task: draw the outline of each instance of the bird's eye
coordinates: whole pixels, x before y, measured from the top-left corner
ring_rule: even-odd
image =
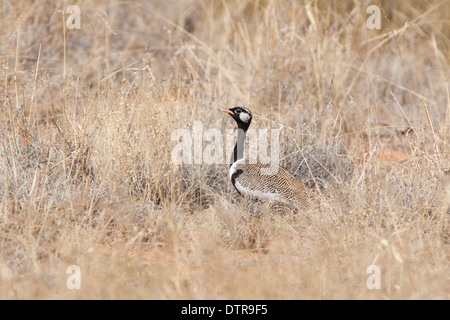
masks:
[[[242,110],[238,109],[234,112],[238,114],[242,112],[240,111]]]

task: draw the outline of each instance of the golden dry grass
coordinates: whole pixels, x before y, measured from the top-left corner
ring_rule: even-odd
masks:
[[[449,1],[381,1],[382,29],[370,31],[366,26],[368,1],[277,1],[273,0],[213,1],[191,0],[134,2],[106,1],[72,1],[81,8],[81,29],[68,30],[65,25],[67,1],[7,1],[2,1],[0,27],[0,296],[4,299],[450,299],[449,155],[450,131],[449,59],[450,47]],[[229,184],[226,165],[174,165],[171,161],[172,131],[190,127],[199,119],[205,128],[233,129],[235,123],[217,111],[219,107],[246,105],[255,113],[254,128],[281,128],[282,165],[301,177],[321,168],[314,159],[325,165],[334,176],[323,175],[322,206],[315,212],[298,214],[240,198]],[[66,285],[68,265],[81,267],[81,290],[69,290]],[[366,268],[376,264],[381,270],[381,289],[368,290]]]

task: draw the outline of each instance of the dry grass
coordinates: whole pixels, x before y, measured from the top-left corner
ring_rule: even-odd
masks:
[[[449,157],[450,147],[450,97],[449,93],[450,9],[449,1],[382,1],[382,30],[366,29],[368,1],[280,1],[268,0],[220,1],[180,0],[173,2],[155,0],[150,2],[74,1],[81,9],[81,30],[64,28],[66,1],[2,1],[0,28],[0,299],[51,299],[55,298],[114,299],[450,299]],[[305,215],[239,198],[227,179],[227,165],[173,165],[171,133],[178,128],[192,128],[194,120],[201,120],[205,128],[232,129],[235,123],[217,111],[218,107],[248,105],[256,116],[252,128],[281,128],[282,164],[298,176],[309,177],[322,195],[322,208]],[[74,264],[81,267],[81,290],[68,290],[66,267]],[[381,290],[370,290],[366,287],[368,265],[381,267]]]

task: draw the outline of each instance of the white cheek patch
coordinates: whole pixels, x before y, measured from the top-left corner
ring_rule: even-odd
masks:
[[[250,119],[250,115],[246,113],[240,113],[239,117],[241,121],[245,122],[246,124]]]

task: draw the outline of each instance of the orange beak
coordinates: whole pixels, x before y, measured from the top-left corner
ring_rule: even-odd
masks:
[[[221,109],[221,111],[227,113],[231,115],[235,115],[234,114],[232,111],[225,109]]]

